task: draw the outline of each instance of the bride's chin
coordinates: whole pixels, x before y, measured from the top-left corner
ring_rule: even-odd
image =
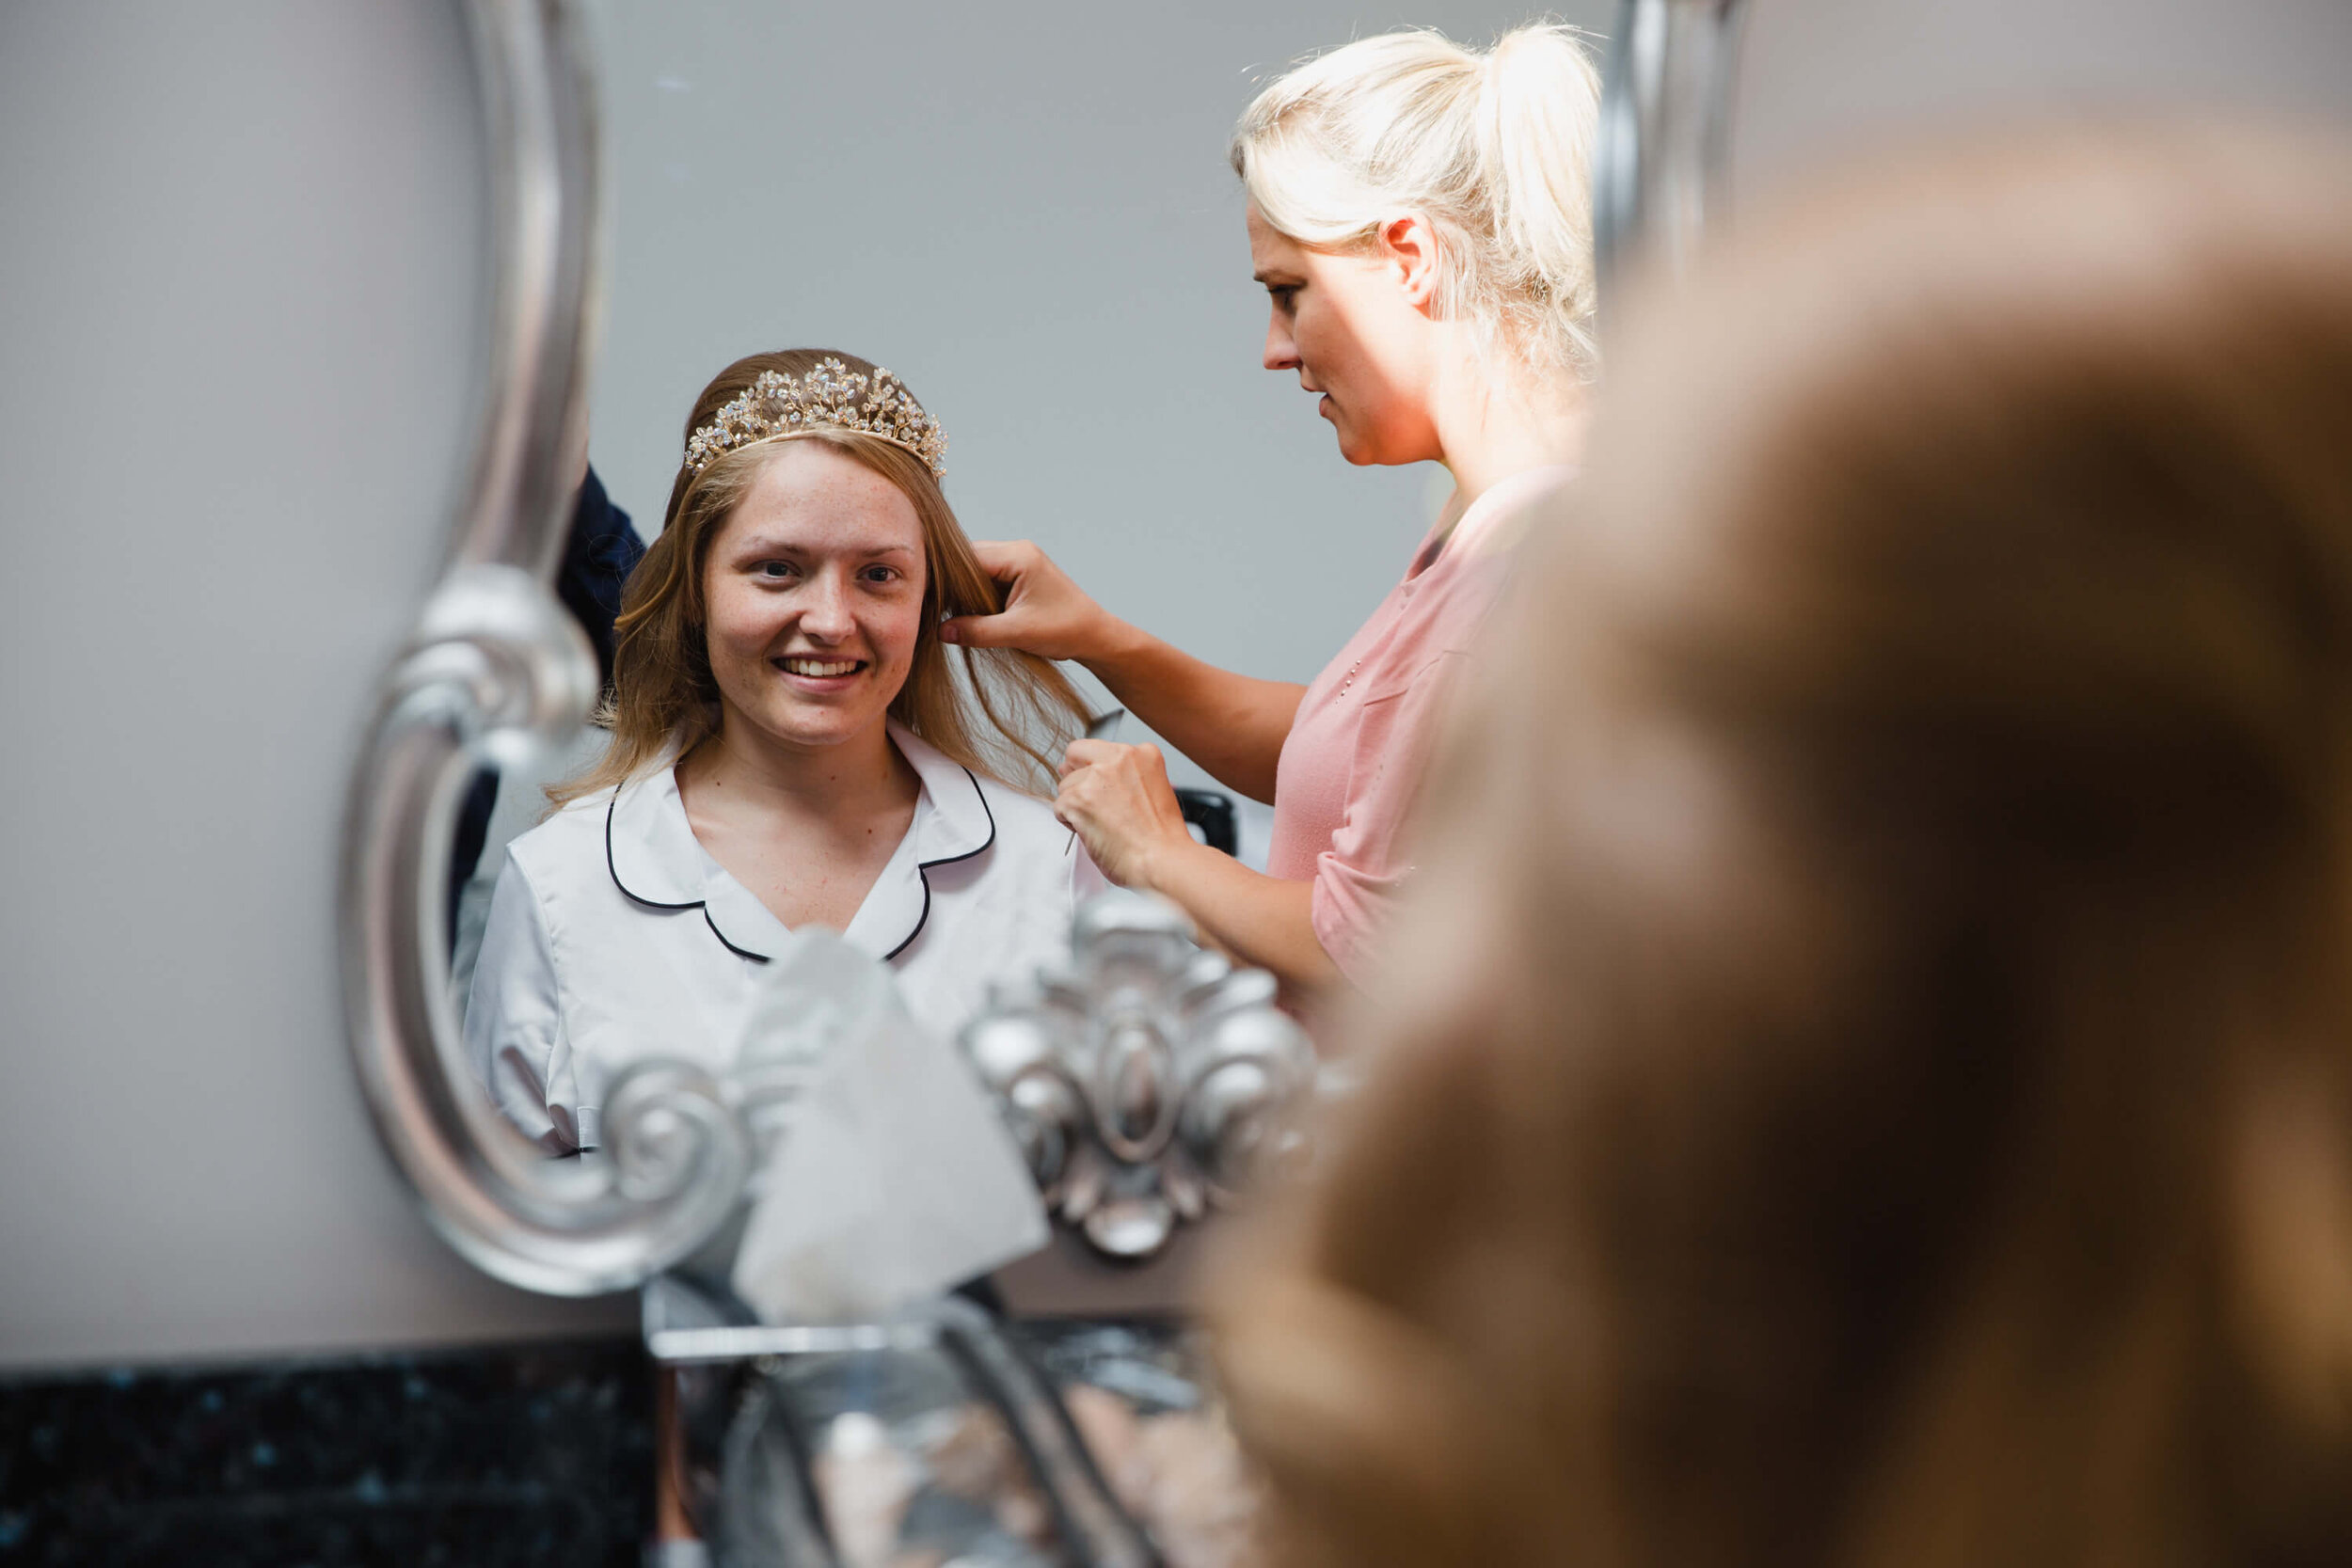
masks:
[[[834,745],[851,739],[886,721],[888,706],[870,707],[861,703],[853,707],[796,695],[790,701],[771,707],[762,717],[761,725],[776,737],[808,745]]]

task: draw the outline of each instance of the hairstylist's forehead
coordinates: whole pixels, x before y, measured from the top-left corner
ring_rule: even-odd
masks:
[[[1273,281],[1268,273],[1279,270],[1294,270],[1304,250],[1296,241],[1276,229],[1266,220],[1253,201],[1245,207],[1245,224],[1257,282]]]

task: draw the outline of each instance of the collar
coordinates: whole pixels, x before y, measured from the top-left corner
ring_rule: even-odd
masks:
[[[607,808],[605,844],[608,869],[616,887],[640,908],[666,911],[699,911],[716,940],[741,958],[765,964],[783,948],[790,933],[759,900],[715,862],[693,834],[675,784],[674,748],[655,769],[617,789]],[[867,894],[844,938],[882,961],[895,958],[913,942],[927,922],[930,904],[930,869],[978,856],[993,845],[996,826],[977,777],[895,722],[887,729],[892,742],[919,776],[920,791],[909,831]]]

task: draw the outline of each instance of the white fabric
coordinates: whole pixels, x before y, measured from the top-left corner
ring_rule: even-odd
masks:
[[[466,1016],[469,1058],[505,1116],[554,1152],[596,1147],[604,1087],[621,1069],[651,1055],[678,1057],[721,1072],[732,1063],[765,958],[781,958],[795,937],[755,896],[716,863],[693,835],[668,765],[619,789],[581,799],[510,844],[493,897]],[[949,1039],[984,1002],[990,982],[1031,974],[1041,962],[1066,954],[1073,903],[1107,884],[1046,803],[973,774],[895,724],[890,736],[919,776],[922,787],[910,829],[843,935],[850,946],[888,964],[915,1020]]]

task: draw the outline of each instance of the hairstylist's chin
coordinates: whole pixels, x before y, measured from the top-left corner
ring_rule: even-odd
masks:
[[[1324,416],[1333,426],[1340,453],[1343,460],[1354,466],[1376,466],[1388,461],[1375,437],[1349,422],[1334,407],[1324,409]]]
[[[1351,449],[1359,444],[1354,440],[1350,424],[1329,393],[1319,394],[1316,408],[1318,417],[1332,426],[1343,455],[1352,462],[1359,461]]]

